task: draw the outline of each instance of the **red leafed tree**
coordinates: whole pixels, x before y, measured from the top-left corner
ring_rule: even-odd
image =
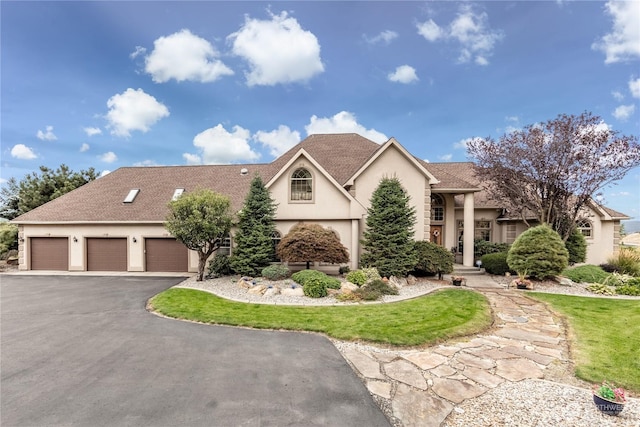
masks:
[[[278,256],[281,260],[289,262],[306,262],[308,270],[310,262],[345,263],[349,261],[348,251],[341,243],[337,235],[332,231],[324,228],[317,224],[310,224],[300,223],[293,227],[281,240],[276,250]]]
[[[510,215],[520,216],[526,222],[527,217],[534,216],[538,222],[548,224],[566,240],[573,229],[582,209],[607,186],[623,178],[628,171],[640,164],[640,147],[637,136],[624,136],[613,130],[598,116],[586,112],[578,116],[562,114],[544,123],[529,125],[520,130],[505,134],[497,141],[491,138],[477,138],[468,144],[468,154],[475,162],[475,174],[493,199],[508,207]]]

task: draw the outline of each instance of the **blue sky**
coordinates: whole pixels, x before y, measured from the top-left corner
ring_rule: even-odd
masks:
[[[465,141],[474,137],[499,137],[506,132],[561,115],[591,111],[612,128],[626,135],[640,135],[640,2],[508,2],[102,2],[0,2],[1,23],[1,180],[20,178],[43,165],[57,168],[62,162],[77,170],[93,167],[104,173],[126,166],[269,162],[311,133],[356,132],[380,143],[393,136],[416,156],[433,162],[466,160]],[[622,182],[604,190],[604,204],[632,216],[640,218],[640,168],[633,169]]]

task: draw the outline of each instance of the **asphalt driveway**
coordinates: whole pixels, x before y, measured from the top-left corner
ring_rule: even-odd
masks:
[[[0,279],[0,372],[0,425],[5,426],[114,426],[385,426],[389,424],[360,381],[328,340],[315,334],[265,331],[203,325],[160,318],[144,310],[148,298],[180,281],[176,278],[141,277],[13,276],[2,275]]]

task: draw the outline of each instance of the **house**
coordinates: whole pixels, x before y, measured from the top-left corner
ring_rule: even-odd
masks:
[[[102,271],[197,271],[197,255],[172,238],[162,224],[168,212],[167,202],[183,193],[199,188],[209,188],[230,197],[234,211],[240,210],[252,179],[257,174],[262,178],[277,204],[276,223],[278,234],[273,236],[274,245],[299,221],[318,223],[334,231],[351,254],[350,268],[356,268],[362,249],[360,244],[371,196],[382,177],[397,176],[409,195],[416,212],[415,239],[432,241],[458,253],[458,261],[468,266],[474,263],[473,238],[510,243],[527,227],[522,221],[506,217],[504,208],[490,201],[473,175],[472,163],[427,163],[415,157],[393,138],[380,145],[356,134],[324,134],[310,136],[269,164],[142,167],[123,167],[12,220],[19,226],[19,269],[25,270]],[[629,217],[594,203],[586,209],[578,225],[588,240],[588,263],[603,263],[618,247],[620,220]],[[222,250],[232,251],[233,238],[232,234]]]

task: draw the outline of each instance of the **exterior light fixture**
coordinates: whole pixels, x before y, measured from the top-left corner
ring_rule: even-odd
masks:
[[[78,240],[74,235],[73,240],[73,242],[76,243],[78,242]]]

